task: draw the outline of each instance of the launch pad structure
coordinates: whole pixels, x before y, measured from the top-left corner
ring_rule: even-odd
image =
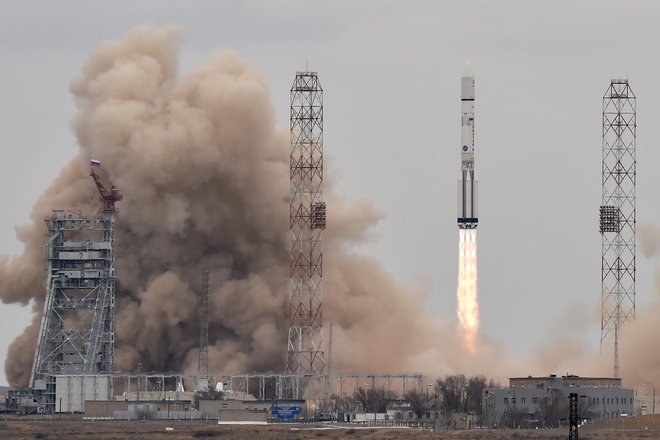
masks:
[[[56,211],[46,221],[48,227],[46,292],[39,334],[30,379],[30,388],[38,393],[46,412],[53,412],[56,398],[56,376],[81,375],[111,375],[113,371],[114,335],[115,267],[115,202],[123,198],[114,186],[108,191],[92,168],[91,174],[100,193],[103,207],[98,216],[84,216],[74,212]]]
[[[601,351],[606,340],[612,337],[614,346],[614,377],[619,378],[619,338],[622,324],[635,318],[636,244],[636,99],[627,79],[612,79],[603,99],[602,124],[602,199],[599,218],[602,245],[601,274],[602,288]]]

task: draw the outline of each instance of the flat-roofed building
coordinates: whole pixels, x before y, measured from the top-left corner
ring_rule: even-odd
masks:
[[[595,420],[617,418],[623,415],[632,414],[634,406],[634,390],[622,388],[620,378],[565,376],[550,375],[543,377],[522,377],[510,378],[509,388],[485,388],[482,393],[482,414],[484,426],[512,426],[517,427],[556,426],[560,420],[568,418],[568,398],[571,393],[578,393],[579,418]]]

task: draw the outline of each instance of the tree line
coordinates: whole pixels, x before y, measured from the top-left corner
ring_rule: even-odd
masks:
[[[462,412],[480,415],[482,411],[481,404],[482,389],[489,387],[496,387],[500,386],[492,379],[488,379],[482,375],[477,375],[468,377],[462,374],[456,374],[437,379],[435,382],[407,391],[401,398],[395,393],[382,387],[376,387],[362,386],[355,388],[352,396],[336,396],[330,401],[322,403],[323,410],[340,412],[354,410],[358,407],[365,412],[385,412],[393,402],[402,401],[409,403],[411,409],[420,419],[426,413],[433,411],[445,413]]]

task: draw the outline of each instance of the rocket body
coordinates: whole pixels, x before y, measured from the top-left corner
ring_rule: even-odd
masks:
[[[459,229],[476,229],[478,222],[478,199],[477,197],[478,183],[475,176],[474,125],[475,81],[474,76],[462,76],[461,81],[461,165],[460,178],[458,182],[458,218],[457,220]]]

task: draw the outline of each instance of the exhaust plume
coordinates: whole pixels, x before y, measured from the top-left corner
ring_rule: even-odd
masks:
[[[623,328],[621,334],[620,352],[621,358],[621,368],[630,385],[638,386],[651,384],[660,387],[660,355],[654,336],[660,332],[660,322],[657,318],[660,313],[660,266],[656,266],[654,276],[654,284],[657,296],[647,304],[637,308],[635,320],[628,323]],[[645,225],[640,228],[640,243],[644,255],[650,258],[660,256],[660,228],[653,225]]]
[[[277,128],[267,85],[261,75],[232,51],[219,52],[186,76],[178,77],[178,54],[182,32],[176,27],[154,28],[145,26],[132,29],[120,40],[100,43],[70,87],[77,107],[73,123],[80,150],[33,206],[32,223],[17,230],[26,250],[20,256],[0,258],[0,297],[4,303],[33,303],[34,321],[12,344],[4,367],[11,386],[25,386],[28,382],[45,292],[43,245],[47,232],[43,219],[55,209],[68,209],[90,214],[99,210],[98,194],[88,174],[89,159],[100,159],[109,179],[124,195],[119,207],[116,232],[118,277],[115,314],[115,371],[135,371],[141,363],[143,371],[196,371],[199,339],[198,303],[201,268],[213,267],[209,305],[209,362],[211,372],[233,372],[283,370],[287,334],[289,177],[288,130]],[[334,364],[336,371],[389,371],[416,370],[438,375],[465,367],[463,348],[451,330],[423,310],[425,291],[398,285],[374,260],[350,253],[351,245],[366,239],[368,230],[381,217],[368,202],[348,206],[326,185],[329,224],[324,237],[325,291],[324,316],[335,324]]]
[[[457,312],[466,345],[471,354],[476,353],[476,338],[478,333],[479,321],[479,316],[477,292],[477,254],[476,229],[459,229],[459,261],[458,276],[457,299]]]
[[[657,255],[660,251],[660,228],[652,225],[642,225],[640,228],[640,241],[643,254],[647,257],[651,257]]]

